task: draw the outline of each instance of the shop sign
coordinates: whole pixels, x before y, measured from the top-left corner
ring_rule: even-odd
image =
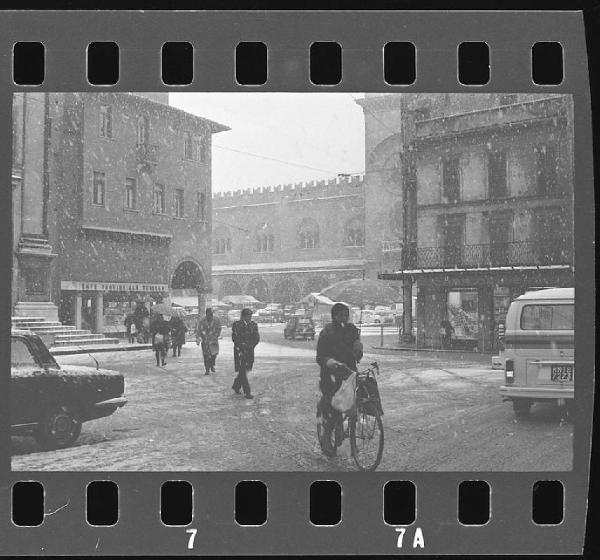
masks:
[[[168,284],[138,283],[116,282],[91,282],[69,281],[61,281],[61,290],[86,291],[101,291],[105,292],[109,291],[122,292],[168,292]]]

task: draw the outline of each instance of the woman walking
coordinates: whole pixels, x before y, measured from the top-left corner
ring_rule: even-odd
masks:
[[[197,329],[197,335],[196,340],[197,344],[201,344],[205,368],[205,375],[209,375],[210,371],[215,372],[215,364],[219,349],[219,342],[218,342],[222,327],[219,319],[215,317],[211,308],[207,308],[205,317],[198,322]]]
[[[168,322],[164,320],[162,315],[158,314],[150,326],[150,333],[152,336],[152,346],[155,353],[156,361],[156,365],[166,365],[166,357],[170,342],[170,327]]]
[[[181,349],[185,342],[185,334],[188,330],[182,318],[177,316],[172,316],[169,323],[171,330],[173,357],[181,357]]]

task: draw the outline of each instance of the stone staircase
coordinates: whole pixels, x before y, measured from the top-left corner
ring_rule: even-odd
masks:
[[[30,317],[12,316],[12,327],[18,329],[30,330],[40,336],[48,347],[86,346],[93,345],[101,345],[118,344],[120,339],[107,337],[102,334],[95,334],[88,330],[80,330],[73,326],[67,325],[63,325],[57,321],[51,321],[43,317]]]

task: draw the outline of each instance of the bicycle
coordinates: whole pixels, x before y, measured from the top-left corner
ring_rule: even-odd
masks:
[[[382,458],[384,443],[384,430],[381,418],[382,409],[378,394],[368,387],[370,378],[376,381],[376,377],[379,373],[378,363],[373,361],[367,369],[356,373],[355,404],[352,409],[344,413],[337,412],[329,419],[324,417],[320,400],[317,407],[317,434],[320,447],[324,454],[331,457],[337,455],[337,448],[341,446],[344,439],[350,438],[351,453],[355,463],[361,471],[372,471],[376,469]],[[340,368],[349,375],[355,372],[343,364]]]

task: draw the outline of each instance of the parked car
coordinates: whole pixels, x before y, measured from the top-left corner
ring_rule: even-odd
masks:
[[[506,316],[504,339],[504,359],[505,383],[499,388],[503,399],[512,401],[515,414],[518,418],[527,416],[533,403],[537,401],[555,400],[570,409],[574,398],[574,378],[575,374],[574,355],[574,288],[554,288],[525,293],[511,303]]]
[[[307,317],[294,316],[289,319],[284,329],[284,339],[293,339],[300,338],[314,340],[315,336],[315,329],[313,321]]]
[[[32,435],[43,449],[63,448],[72,445],[78,437],[84,422],[110,415],[126,404],[123,375],[113,371],[85,366],[59,366],[39,336],[29,331],[13,329],[11,335],[11,365],[10,410],[11,435]]]

